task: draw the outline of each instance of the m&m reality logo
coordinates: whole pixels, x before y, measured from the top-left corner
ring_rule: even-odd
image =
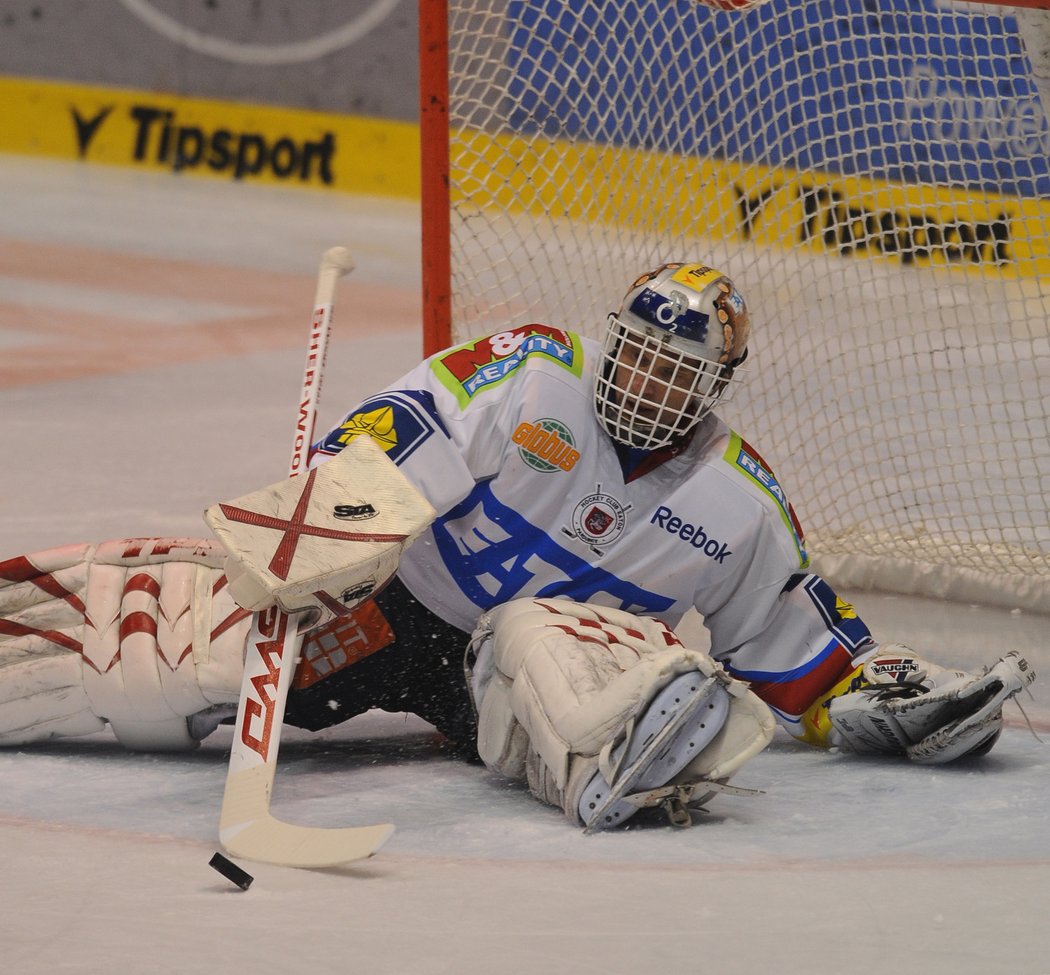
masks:
[[[500,332],[459,346],[436,359],[432,367],[437,375],[464,406],[477,394],[504,381],[529,357],[539,357],[569,369],[574,375],[579,375],[582,367],[582,353],[577,336],[558,328],[540,324],[531,324]]]

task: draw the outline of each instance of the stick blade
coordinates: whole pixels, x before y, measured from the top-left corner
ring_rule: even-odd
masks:
[[[307,868],[331,867],[367,858],[375,854],[394,832],[394,825],[387,824],[337,828],[303,826],[285,823],[273,817],[269,810],[273,767],[272,763],[228,774],[220,817],[219,834],[220,846],[227,856],[284,866]]]
[[[307,869],[339,866],[371,857],[384,845],[394,832],[394,825],[387,824],[342,828],[317,828],[289,824],[270,817],[243,824],[229,835],[220,828],[220,845],[227,856],[277,865]]]

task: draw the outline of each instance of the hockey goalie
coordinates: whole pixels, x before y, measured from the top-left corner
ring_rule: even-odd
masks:
[[[743,370],[750,333],[749,309],[732,279],[703,263],[673,263],[648,271],[631,283],[600,344],[551,324],[520,325],[437,353],[357,407],[314,445],[310,506],[294,478],[208,509],[214,539],[136,539],[64,547],[0,562],[0,744],[13,746],[110,729],[130,749],[189,749],[236,712],[249,615],[275,604],[309,627],[288,699],[285,722],[306,729],[328,728],[373,708],[418,714],[442,733],[450,751],[511,777],[587,831],[616,827],[653,808],[681,827],[714,798],[752,793],[730,782],[779,727],[804,746],[932,764],[977,758],[996,745],[1004,706],[1036,676],[1023,658],[1012,652],[975,674],[938,665],[904,646],[883,644],[826,581],[811,572],[798,519],[767,462],[714,411]],[[711,638],[708,652],[683,644],[675,629],[689,610],[698,612]]]

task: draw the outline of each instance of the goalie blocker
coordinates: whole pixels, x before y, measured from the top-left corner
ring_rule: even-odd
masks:
[[[231,595],[242,608],[255,612],[277,605],[285,613],[309,613],[301,625],[320,626],[353,609],[378,593],[395,574],[402,553],[434,520],[436,513],[371,437],[358,437],[337,455],[303,475],[292,477],[234,500],[209,507],[203,517],[228,555],[224,565]]]

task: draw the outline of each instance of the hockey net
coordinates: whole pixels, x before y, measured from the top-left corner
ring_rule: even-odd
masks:
[[[718,12],[690,0],[448,0],[422,0],[421,7],[424,264],[427,351],[515,323],[543,321],[597,336],[635,274],[669,260],[702,260],[730,273],[749,300],[754,325],[746,380],[720,413],[769,459],[800,515],[815,566],[836,583],[1050,612],[1050,277],[1050,134],[1012,8],[936,0],[773,0],[744,12]]]

